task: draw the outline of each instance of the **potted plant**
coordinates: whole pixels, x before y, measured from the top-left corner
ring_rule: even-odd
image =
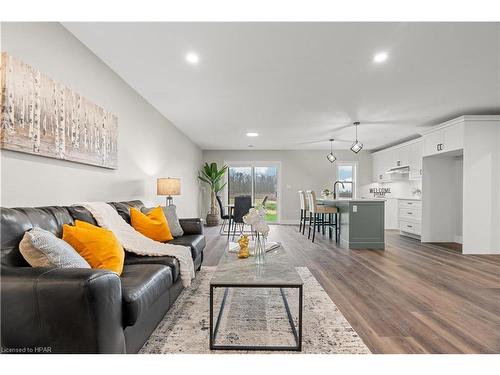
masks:
[[[211,201],[210,210],[207,215],[206,222],[207,226],[215,226],[219,224],[219,211],[216,200],[216,194],[222,191],[226,184],[226,182],[222,183],[223,179],[228,167],[225,165],[220,169],[218,169],[217,163],[210,163],[212,164],[205,163],[205,164],[199,173],[198,178],[209,185],[211,193]]]

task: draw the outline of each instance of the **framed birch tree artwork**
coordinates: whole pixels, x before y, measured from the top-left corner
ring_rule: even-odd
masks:
[[[117,169],[118,121],[116,116],[93,103],[67,87],[51,79],[30,66],[6,53],[0,53],[0,60],[0,110],[0,147],[4,149],[98,166],[113,169]]]

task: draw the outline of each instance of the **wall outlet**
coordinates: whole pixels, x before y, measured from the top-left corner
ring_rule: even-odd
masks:
[[[353,205],[352,208],[353,212],[356,213],[357,211],[357,205]]]

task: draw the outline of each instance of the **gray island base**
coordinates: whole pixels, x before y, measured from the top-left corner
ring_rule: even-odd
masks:
[[[384,211],[385,207],[385,200],[381,199],[318,199],[318,203],[337,207],[339,211],[340,235],[339,243],[342,248],[355,249],[372,249],[374,250],[385,249],[385,222],[384,224],[385,215]]]

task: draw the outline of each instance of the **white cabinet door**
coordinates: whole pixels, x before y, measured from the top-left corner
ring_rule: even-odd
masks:
[[[410,162],[410,150],[412,145],[405,145],[407,146],[400,147],[398,150],[396,162],[397,166],[409,166]]]
[[[378,182],[379,180],[379,176],[380,164],[381,159],[380,154],[372,154],[372,182]]]
[[[400,166],[400,150],[401,149],[397,148],[395,149],[387,150],[386,153],[386,164],[387,170],[391,168],[394,168]]]
[[[458,124],[453,126],[447,127],[443,129],[443,151],[449,151],[458,150],[463,148],[463,144],[464,124]]]
[[[423,145],[421,140],[409,146],[409,165],[410,169],[409,174],[409,178],[413,180],[421,178],[422,174],[422,159],[423,149],[422,151]]]
[[[460,123],[455,125],[449,126],[428,134],[424,135],[423,139],[424,145],[424,156],[427,156],[449,151],[458,150],[463,148],[464,123]]]
[[[423,136],[423,156],[426,156],[436,154],[440,152],[440,146],[443,142],[443,134],[442,130],[437,130],[437,131],[427,134]]]
[[[385,172],[390,168],[391,160],[390,153],[386,151],[382,152],[372,155],[372,182],[385,182],[389,180],[389,175]]]
[[[384,182],[390,181],[390,175],[386,172],[391,168],[392,168],[395,162],[394,161],[394,156],[393,150],[389,150],[381,153],[381,163],[379,173],[379,181]]]

